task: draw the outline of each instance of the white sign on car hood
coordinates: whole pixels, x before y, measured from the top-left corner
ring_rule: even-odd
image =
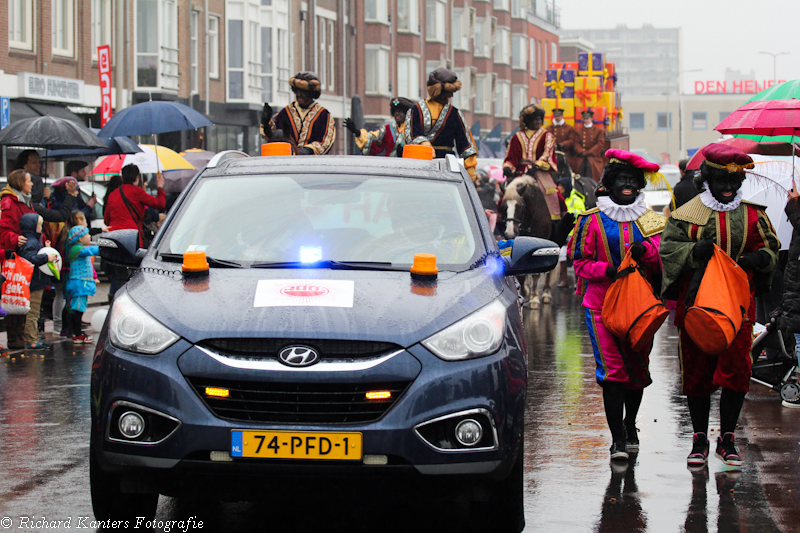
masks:
[[[301,306],[332,307],[353,308],[354,280],[337,280],[283,279],[281,280],[258,280],[254,302],[254,307]]]

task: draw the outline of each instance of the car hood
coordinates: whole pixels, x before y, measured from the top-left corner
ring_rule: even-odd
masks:
[[[441,272],[436,282],[420,283],[412,280],[408,272],[356,271],[317,269],[211,269],[208,278],[192,280],[181,279],[179,272],[144,268],[125,285],[129,295],[154,318],[192,343],[211,338],[241,338],[254,337],[327,339],[379,340],[409,347],[488,304],[502,293],[505,283],[502,275],[491,275],[486,267],[460,273]]]

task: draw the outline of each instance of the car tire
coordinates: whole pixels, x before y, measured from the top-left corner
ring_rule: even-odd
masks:
[[[148,522],[155,517],[158,501],[158,494],[143,494],[123,493],[120,489],[120,482],[118,477],[103,470],[98,461],[93,450],[94,446],[90,446],[90,488],[93,511],[96,519],[101,521],[110,520],[129,521],[132,525],[138,517],[142,517]]]
[[[501,480],[490,482],[486,487],[488,492],[491,496],[489,501],[472,501],[470,507],[471,515],[480,525],[480,530],[501,533],[520,533],[525,527],[524,508],[524,441],[521,437],[515,461],[507,477]]]

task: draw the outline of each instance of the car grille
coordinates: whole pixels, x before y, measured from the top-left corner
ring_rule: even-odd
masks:
[[[189,381],[213,413],[220,418],[250,422],[315,424],[320,423],[363,423],[377,420],[388,410],[407,388],[411,381],[372,383],[288,383],[188,377]],[[386,400],[366,400],[366,391],[389,390],[392,396]],[[230,392],[227,398],[210,397],[205,394],[205,387],[227,388]]]
[[[295,345],[300,345],[312,347],[319,353],[322,360],[359,359],[367,359],[374,358],[389,352],[403,349],[398,345],[386,342],[320,339],[249,338],[222,338],[218,339],[207,339],[198,344],[223,354],[253,358],[277,358],[279,352],[285,347]]]

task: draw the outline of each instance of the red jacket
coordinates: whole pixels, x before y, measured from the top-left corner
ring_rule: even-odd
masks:
[[[129,229],[141,230],[145,211],[148,206],[159,210],[164,209],[166,202],[166,197],[163,189],[159,189],[156,197],[152,196],[139,186],[123,184],[109,195],[108,201],[104,211],[104,221],[110,230]],[[139,218],[133,217],[122,198],[120,191],[121,189],[134,211]]]
[[[21,234],[19,222],[22,215],[29,213],[36,213],[33,209],[19,200],[17,196],[17,191],[7,185],[0,193],[0,248],[14,250],[19,250],[18,238]]]

